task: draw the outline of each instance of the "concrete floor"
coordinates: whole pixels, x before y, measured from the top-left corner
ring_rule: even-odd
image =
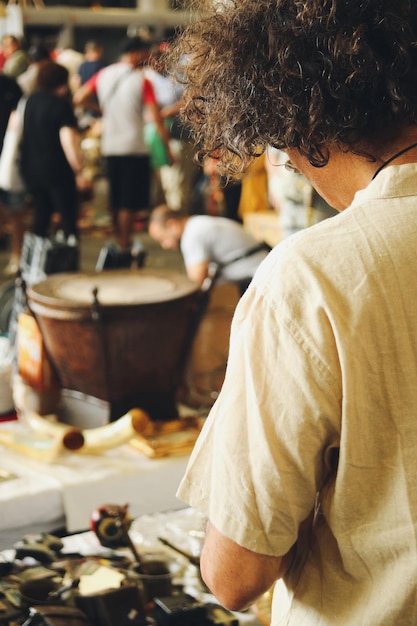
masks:
[[[196,410],[203,415],[213,403],[220,389],[223,379],[227,360],[229,333],[232,316],[239,297],[237,287],[230,285],[222,285],[214,288],[208,309],[201,323],[195,339],[191,358],[188,382],[188,391],[185,405]],[[101,247],[112,240],[110,227],[83,222],[83,217],[80,241],[81,271],[89,271],[94,270]],[[146,267],[155,268],[166,268],[184,271],[182,259],[179,252],[162,250],[145,232],[137,232],[134,238],[141,241],[147,253]],[[0,250],[0,288],[11,279],[2,273],[2,269],[6,266],[9,256],[8,250]]]

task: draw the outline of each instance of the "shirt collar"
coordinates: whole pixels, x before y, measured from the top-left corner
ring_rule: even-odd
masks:
[[[390,198],[397,198],[403,196],[417,196],[417,163],[410,163],[399,165],[390,165],[379,173],[374,180],[372,180],[368,186],[355,194],[351,207],[358,205],[373,199]]]

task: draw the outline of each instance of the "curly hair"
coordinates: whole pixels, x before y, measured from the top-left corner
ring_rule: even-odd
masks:
[[[183,119],[192,128],[201,159],[207,155],[219,158],[223,173],[234,175],[245,170],[254,158],[263,153],[268,145],[281,149],[296,148],[315,166],[320,167],[328,162],[327,144],[337,144],[342,149],[375,159],[372,153],[403,126],[415,124],[417,120],[417,0],[204,0],[200,0],[201,17],[190,24],[171,47],[167,58],[169,66],[185,84]]]

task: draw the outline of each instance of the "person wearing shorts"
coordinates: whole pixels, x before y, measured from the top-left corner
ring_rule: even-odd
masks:
[[[130,155],[123,156],[111,155],[107,157],[107,174],[109,185],[110,201],[116,228],[119,227],[120,235],[126,237],[126,244],[118,242],[123,249],[129,248],[131,242],[128,239],[131,229],[131,220],[134,213],[143,209],[148,209],[149,205],[151,178],[151,167],[149,155]]]
[[[133,216],[136,212],[149,209],[151,170],[149,150],[144,138],[144,118],[145,110],[152,116],[170,156],[169,137],[162,120],[152,84],[144,75],[143,66],[148,61],[151,43],[135,36],[122,42],[120,61],[103,68],[82,86],[74,96],[74,102],[77,106],[86,105],[92,97],[97,96],[102,113],[103,127],[101,142],[101,153],[106,159],[110,198],[110,204],[117,243],[122,251],[130,250],[132,243]]]

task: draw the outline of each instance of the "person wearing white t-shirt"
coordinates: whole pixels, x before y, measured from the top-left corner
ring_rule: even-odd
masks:
[[[266,257],[270,249],[267,245],[256,240],[240,223],[224,217],[204,215],[189,215],[172,209],[165,205],[161,205],[153,209],[149,223],[149,233],[152,238],[159,242],[164,249],[180,249],[188,276],[201,287],[216,280],[224,282],[237,284],[241,294],[243,294],[260,264]]]
[[[132,244],[132,234],[133,214],[141,210],[147,212],[150,204],[151,169],[149,151],[144,138],[144,116],[145,108],[149,111],[155,122],[166,147],[167,154],[172,158],[169,146],[169,135],[161,118],[158,104],[152,84],[145,76],[143,68],[148,60],[150,52],[150,43],[139,37],[132,37],[123,41],[121,46],[122,54],[119,62],[111,64],[98,72],[74,94],[74,105],[86,105],[93,95],[97,96],[102,113],[103,125],[101,141],[101,153],[106,159],[110,193],[110,205],[116,232],[117,241],[122,251],[129,251]]]

